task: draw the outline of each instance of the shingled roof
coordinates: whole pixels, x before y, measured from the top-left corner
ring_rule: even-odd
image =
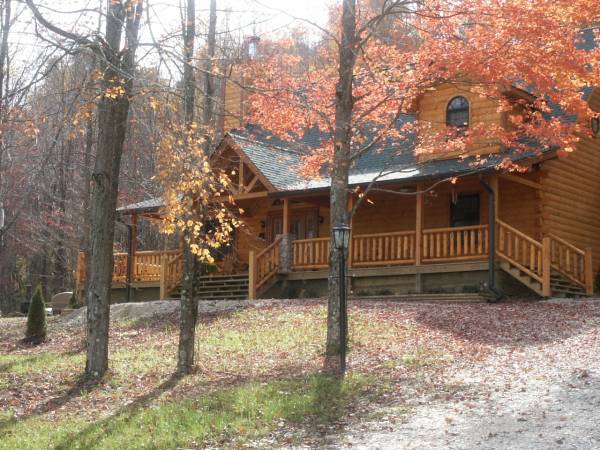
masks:
[[[422,162],[418,161],[415,154],[416,139],[410,135],[398,142],[386,142],[385,145],[376,146],[357,160],[350,171],[349,185],[357,185],[366,184],[375,181],[379,183],[398,182],[412,182],[461,176],[492,171],[508,156],[516,163],[520,163],[549,154],[556,149],[542,150],[531,144],[531,151],[507,151],[478,158],[473,157],[426,161]],[[326,136],[311,130],[304,136],[292,142],[287,142],[275,137],[255,126],[249,126],[245,129],[235,130],[227,134],[254,165],[271,184],[278,193],[318,190],[325,190],[330,187],[331,181],[325,167],[322,178],[307,179],[300,172],[303,155],[318,147]],[[161,198],[154,198],[117,209],[121,213],[140,213],[156,211],[163,205]],[[414,115],[405,115],[401,120],[401,124],[415,120]]]

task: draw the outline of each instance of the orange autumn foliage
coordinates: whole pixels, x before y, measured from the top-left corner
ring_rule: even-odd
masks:
[[[589,0],[481,0],[465,2],[446,0],[402,1],[365,0],[359,3],[357,17],[358,41],[353,45],[358,56],[354,74],[354,101],[352,119],[352,158],[356,158],[385,141],[397,141],[418,134],[416,153],[449,152],[458,155],[482,140],[490,140],[517,151],[531,150],[531,142],[536,149],[559,148],[564,152],[572,152],[580,135],[590,132],[585,125],[593,114],[581,93],[597,85],[600,78],[600,49],[581,46],[584,41],[599,38],[598,28],[589,28],[600,19],[596,3]],[[319,42],[313,45],[309,56],[298,49],[303,37],[297,32],[288,38],[263,42],[261,56],[248,63],[247,75],[252,81],[253,93],[250,98],[250,120],[290,141],[303,134],[307,128],[316,127],[326,136],[333,136],[335,127],[336,83],[338,79],[339,11],[333,8],[329,25],[322,32]],[[496,100],[499,112],[507,112],[508,126],[472,126],[463,134],[447,128],[433,133],[432,124],[418,119],[398,127],[398,117],[414,112],[420,97],[440,85],[449,83],[467,85],[471,93]],[[311,149],[304,161],[304,173],[315,177],[322,167],[332,161],[333,139],[325,137],[318,149]],[[509,90],[522,92],[521,99],[506,95]],[[510,160],[501,163],[510,169]]]

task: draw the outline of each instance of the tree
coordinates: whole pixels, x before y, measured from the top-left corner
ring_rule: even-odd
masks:
[[[322,29],[322,39],[313,46],[311,57],[307,58],[296,51],[297,36],[263,44],[266,52],[248,67],[252,77],[251,119],[281,137],[292,140],[310,128],[317,128],[323,135],[320,149],[307,148],[303,169],[308,178],[321,176],[324,168],[331,179],[330,203],[332,227],[348,222],[353,212],[385,172],[386,167],[363,188],[349,189],[348,170],[357,159],[387,142],[397,142],[416,134],[418,155],[448,152],[455,156],[470,154],[483,159],[490,151],[490,143],[517,151],[531,151],[535,142],[535,148],[560,147],[565,152],[572,151],[579,134],[588,132],[576,122],[564,119],[576,115],[587,118],[592,114],[581,95],[581,91],[597,82],[600,69],[598,50],[591,52],[579,48],[582,26],[589,24],[594,5],[589,0],[546,2],[541,0],[494,3],[485,1],[465,2],[430,0],[415,2],[408,0],[343,0],[339,8],[333,11],[330,25]],[[479,95],[497,99],[500,110],[506,115],[508,126],[471,127],[467,132],[418,119],[407,121],[399,119],[413,112],[420,96],[443,83],[452,83]],[[329,301],[326,364],[336,360],[339,353],[338,269],[337,254],[330,253]],[[505,94],[514,87],[532,96],[530,101],[517,100]],[[509,156],[501,164],[503,168],[516,169]],[[351,211],[347,209],[350,193],[358,199]]]
[[[229,204],[229,177],[225,172],[216,170],[211,166],[209,158],[214,131],[213,124],[213,62],[216,44],[216,0],[211,0],[206,63],[204,69],[202,114],[200,123],[195,122],[196,98],[196,81],[194,65],[195,31],[195,0],[188,0],[184,30],[183,125],[174,124],[166,128],[160,143],[158,166],[158,178],[163,189],[164,213],[162,231],[168,234],[180,232],[185,242],[183,260],[183,279],[181,297],[180,330],[177,371],[182,374],[190,372],[194,363],[195,330],[197,321],[197,304],[195,286],[202,262],[214,262],[211,250],[228,245],[237,222]]]
[[[87,307],[87,350],[86,373],[94,377],[102,377],[108,368],[108,335],[113,263],[113,245],[120,165],[127,127],[127,122],[133,85],[138,35],[144,2],[138,0],[108,1],[105,22],[105,32],[103,38],[95,41],[60,28],[45,19],[32,0],[27,0],[27,4],[37,20],[47,29],[67,40],[73,45],[92,49],[98,57],[98,66],[102,75],[100,82],[102,93],[98,105],[98,139],[96,159],[92,177],[90,275],[87,284],[86,301]]]
[[[41,285],[38,285],[33,295],[29,308],[27,320],[26,334],[26,339],[28,342],[37,343],[43,342],[47,336],[47,329],[45,304],[43,295]]]

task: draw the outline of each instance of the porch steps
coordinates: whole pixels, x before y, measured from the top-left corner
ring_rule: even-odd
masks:
[[[514,278],[534,292],[540,296],[543,296],[542,284],[535,279],[530,276],[522,271],[517,267],[502,259],[499,263],[499,267]]]
[[[570,280],[557,272],[552,272],[551,277],[551,287],[553,296],[576,297],[588,297],[588,296],[584,288],[574,283]]]
[[[235,275],[215,275],[199,277],[196,284],[197,295],[199,300],[246,300],[248,297],[248,274],[237,274]],[[181,293],[179,288],[173,295],[175,297],[180,297]]]

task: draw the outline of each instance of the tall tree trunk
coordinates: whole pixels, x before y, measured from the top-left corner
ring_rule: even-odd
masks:
[[[8,101],[6,97],[8,94],[7,89],[5,92],[5,83],[8,78],[7,74],[9,61],[8,48],[8,40],[11,24],[11,0],[2,0],[1,4],[0,15],[1,34],[0,41],[0,214],[3,218],[2,222],[4,222],[5,214],[3,201],[4,195],[3,162],[3,158],[6,148],[4,127],[6,116],[6,112]],[[0,223],[0,251],[2,250],[4,241],[3,237],[4,231],[4,223]]]
[[[184,248],[184,276],[181,299],[180,333],[178,359],[178,373],[187,373],[192,369],[194,362],[194,353],[195,331],[197,320],[197,302],[195,290],[195,285],[199,272],[199,263],[197,257],[191,251],[188,244]],[[195,102],[195,79],[192,61],[195,43],[195,0],[187,0],[187,21],[184,34],[185,59],[184,78],[184,107],[186,125],[190,131],[194,120]],[[212,70],[212,63],[215,54],[216,40],[216,0],[211,0],[208,38],[207,59],[204,77],[204,96],[201,129],[204,133],[204,146],[207,155],[211,144],[211,131],[214,92]]]
[[[344,224],[348,224],[348,182],[351,152],[350,148],[353,105],[353,91],[352,87],[355,62],[355,30],[356,26],[355,11],[355,0],[344,0],[343,5],[341,45],[339,51],[339,77],[336,90],[335,136],[333,166],[331,175],[332,179],[330,197],[331,228]],[[331,245],[330,256],[328,285],[329,289],[326,352],[325,367],[330,370],[339,371],[341,343],[340,339],[339,278],[339,254]],[[333,243],[333,233],[331,239]]]
[[[193,254],[188,243],[184,247],[183,263],[184,269],[180,306],[180,331],[177,369],[178,373],[190,373],[194,363],[194,353],[195,331],[197,319],[197,303],[195,289],[196,276],[198,271],[198,262],[195,254]],[[190,133],[195,115],[195,76],[193,62],[195,43],[195,0],[187,0],[186,11],[186,22],[184,26],[184,92],[184,118],[187,130]]]
[[[91,245],[90,278],[87,287],[87,352],[86,373],[94,377],[102,377],[108,369],[108,345],[109,319],[113,263],[113,245],[120,165],[127,127],[127,122],[134,75],[135,57],[140,19],[144,2],[109,2],[105,33],[104,57],[100,62],[100,67],[103,74],[102,89],[104,94],[98,104],[98,142],[96,159],[92,176]],[[125,22],[125,48],[120,50],[123,26]],[[125,78],[125,83],[122,87],[118,81]]]

